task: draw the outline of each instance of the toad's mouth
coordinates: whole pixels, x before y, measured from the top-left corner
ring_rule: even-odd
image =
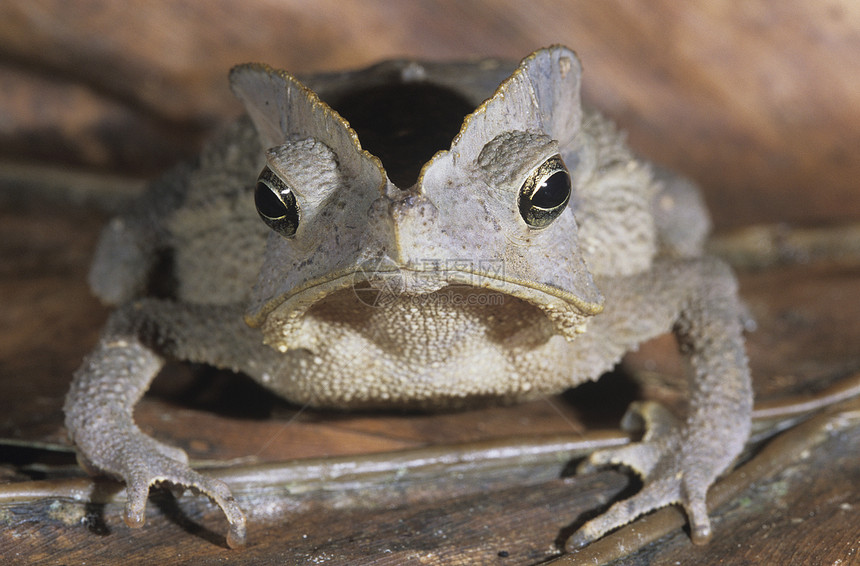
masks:
[[[269,344],[285,351],[292,335],[296,334],[310,308],[336,293],[343,298],[345,291],[352,291],[351,309],[382,309],[407,306],[411,309],[432,309],[444,304],[449,309],[473,307],[482,301],[486,307],[507,297],[516,299],[540,310],[553,326],[556,332],[569,340],[584,332],[589,318],[603,311],[603,298],[596,289],[584,296],[544,283],[520,279],[494,269],[475,269],[467,265],[454,265],[407,268],[382,263],[333,273],[326,277],[311,280],[265,302],[262,306],[247,313],[246,322],[251,326],[263,328]]]

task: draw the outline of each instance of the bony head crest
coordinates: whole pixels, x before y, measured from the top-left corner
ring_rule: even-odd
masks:
[[[230,72],[231,89],[243,103],[247,112],[254,124],[264,148],[269,149],[293,140],[312,138],[328,146],[335,154],[341,167],[350,175],[375,179],[381,188],[385,182],[385,175],[381,164],[377,158],[362,149],[357,135],[344,118],[322,101],[316,94],[287,72],[275,69],[263,64],[252,63],[235,66]]]

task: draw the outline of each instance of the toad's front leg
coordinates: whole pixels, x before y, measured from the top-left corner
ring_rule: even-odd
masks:
[[[237,365],[225,359],[225,352],[234,352],[247,343],[249,363],[254,363],[254,345],[260,341],[241,321],[241,310],[227,307],[192,307],[165,301],[145,300],[120,309],[112,315],[95,350],[89,355],[76,373],[65,403],[66,424],[70,437],[78,449],[81,462],[90,472],[102,472],[126,481],[128,498],[125,511],[125,522],[134,528],[144,523],[147,496],[151,485],[164,481],[208,495],[223,511],[231,526],[226,540],[231,547],[243,544],[245,537],[245,516],[226,485],[221,481],[201,475],[189,468],[187,455],[180,449],[163,444],[145,435],[133,422],[133,409],[163,365],[165,356],[207,363],[222,367]],[[240,364],[235,369],[250,370]]]
[[[682,350],[691,362],[689,413],[684,423],[679,421],[663,408],[651,403],[633,406],[625,418],[626,426],[639,420],[647,429],[642,441],[620,448],[595,452],[582,467],[585,471],[607,464],[625,464],[642,476],[644,485],[641,491],[629,499],[614,504],[607,512],[584,524],[567,543],[569,548],[580,547],[647,512],[670,504],[681,503],[690,521],[693,543],[705,543],[711,535],[706,503],[707,491],[718,475],[728,467],[740,452],[749,435],[752,404],[751,382],[743,343],[740,305],[735,280],[729,269],[717,260],[703,259],[665,265],[632,287],[643,291],[620,293],[622,309],[609,313],[610,324],[615,324],[618,335],[632,337],[639,323],[625,320],[622,310],[658,319],[665,317],[667,308],[674,310],[673,327]]]

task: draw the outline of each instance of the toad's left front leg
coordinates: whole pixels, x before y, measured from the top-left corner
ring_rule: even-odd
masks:
[[[682,350],[691,362],[690,389],[690,407],[684,423],[653,402],[634,405],[625,417],[626,425],[636,421],[645,422],[646,432],[643,441],[620,448],[596,452],[581,467],[586,470],[609,464],[624,464],[642,476],[644,484],[641,491],[629,499],[614,504],[607,512],[584,524],[568,541],[569,549],[583,546],[644,513],[670,504],[681,503],[689,519],[693,543],[705,543],[712,536],[706,503],[707,491],[718,475],[728,467],[740,452],[749,435],[752,404],[751,382],[742,337],[741,309],[735,279],[729,268],[717,260],[703,259],[674,264],[651,275],[650,290],[641,297],[644,304],[652,307],[631,311],[649,313],[674,304],[674,330]]]

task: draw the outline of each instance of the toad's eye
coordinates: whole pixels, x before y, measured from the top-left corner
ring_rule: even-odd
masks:
[[[524,221],[532,228],[542,228],[547,226],[551,223],[563,212],[569,201],[571,194],[571,183],[569,174],[560,156],[556,155],[551,157],[530,173],[520,189],[518,198],[519,210]]]
[[[299,222],[299,208],[292,190],[267,166],[262,171],[258,177],[255,189],[255,202],[257,210],[260,216],[267,225],[282,236],[289,238],[293,237],[297,230]]]

